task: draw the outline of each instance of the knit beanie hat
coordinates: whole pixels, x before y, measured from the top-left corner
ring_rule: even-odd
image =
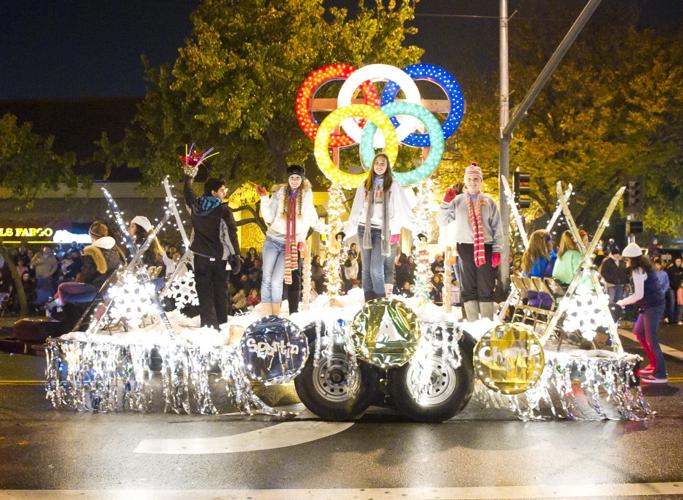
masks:
[[[483,176],[481,168],[480,168],[476,162],[472,162],[465,170],[465,176],[470,175],[478,175],[483,181]]]
[[[305,169],[303,166],[294,164],[296,165],[292,165],[288,166],[287,171],[287,176],[298,175],[302,177],[302,179],[305,175]]]

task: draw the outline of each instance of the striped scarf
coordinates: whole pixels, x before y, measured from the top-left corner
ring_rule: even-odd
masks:
[[[292,284],[292,271],[298,268],[298,259],[296,235],[296,211],[297,201],[296,192],[286,201],[287,205],[285,247],[285,273],[284,278],[285,284],[290,285]]]
[[[481,214],[481,208],[485,202],[481,196],[476,196],[476,205],[473,204],[471,196],[467,194],[466,199],[469,223],[472,230],[474,246],[474,259],[476,268],[480,267],[486,263],[485,249],[484,244],[484,229]]]

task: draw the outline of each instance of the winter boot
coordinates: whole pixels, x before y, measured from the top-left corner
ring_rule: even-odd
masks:
[[[465,316],[467,320],[471,322],[479,320],[479,301],[473,300],[464,302],[464,306]]]
[[[493,302],[480,302],[479,307],[482,318],[487,318],[493,320],[495,311],[495,306]]]

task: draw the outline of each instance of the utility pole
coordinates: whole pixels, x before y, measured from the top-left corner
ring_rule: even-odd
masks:
[[[506,137],[503,133],[509,122],[509,75],[508,70],[509,66],[508,57],[508,0],[500,0],[500,12],[499,16],[500,28],[499,62],[500,66],[500,121],[499,180],[499,203],[503,232],[503,241],[502,256],[500,266],[501,277],[504,289],[508,287],[510,272],[510,223],[510,209],[507,202],[502,182],[502,177],[509,179],[509,153],[510,137]]]
[[[590,19],[602,0],[589,0],[534,82],[519,106],[515,108],[512,118],[509,117],[508,30],[507,0],[500,0],[500,117],[501,129],[499,161],[499,174],[508,177],[509,171],[509,150],[513,131],[522,119],[552,75],[560,63],[566,53]],[[509,263],[510,252],[509,237],[509,231],[510,213],[502,186],[500,186],[500,208],[504,237],[504,244],[501,259],[501,278],[504,286],[508,287],[510,274]],[[499,186],[501,181],[499,177]]]

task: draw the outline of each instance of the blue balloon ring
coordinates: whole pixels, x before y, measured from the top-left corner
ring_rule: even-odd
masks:
[[[388,104],[380,108],[383,113],[392,118],[398,115],[407,115],[417,118],[427,127],[429,142],[431,144],[429,152],[425,160],[419,167],[407,172],[392,172],[393,177],[403,186],[411,185],[416,183],[432,174],[438,166],[444,151],[444,136],[442,128],[437,118],[428,110],[422,106],[404,101],[399,101]],[[378,127],[373,123],[369,121],[364,126],[360,144],[361,162],[366,171],[370,169],[376,153],[373,144],[373,139]]]
[[[419,63],[405,67],[403,71],[416,80],[427,80],[437,85],[444,91],[450,102],[450,109],[445,121],[441,125],[443,131],[444,139],[451,137],[460,125],[464,111],[464,100],[462,92],[458,83],[454,76],[439,66]],[[413,133],[401,142],[412,147],[427,147],[431,146],[429,135]],[[400,88],[398,85],[391,81],[386,84],[381,97],[381,106],[394,102]],[[394,126],[398,127],[398,120],[391,118]]]

